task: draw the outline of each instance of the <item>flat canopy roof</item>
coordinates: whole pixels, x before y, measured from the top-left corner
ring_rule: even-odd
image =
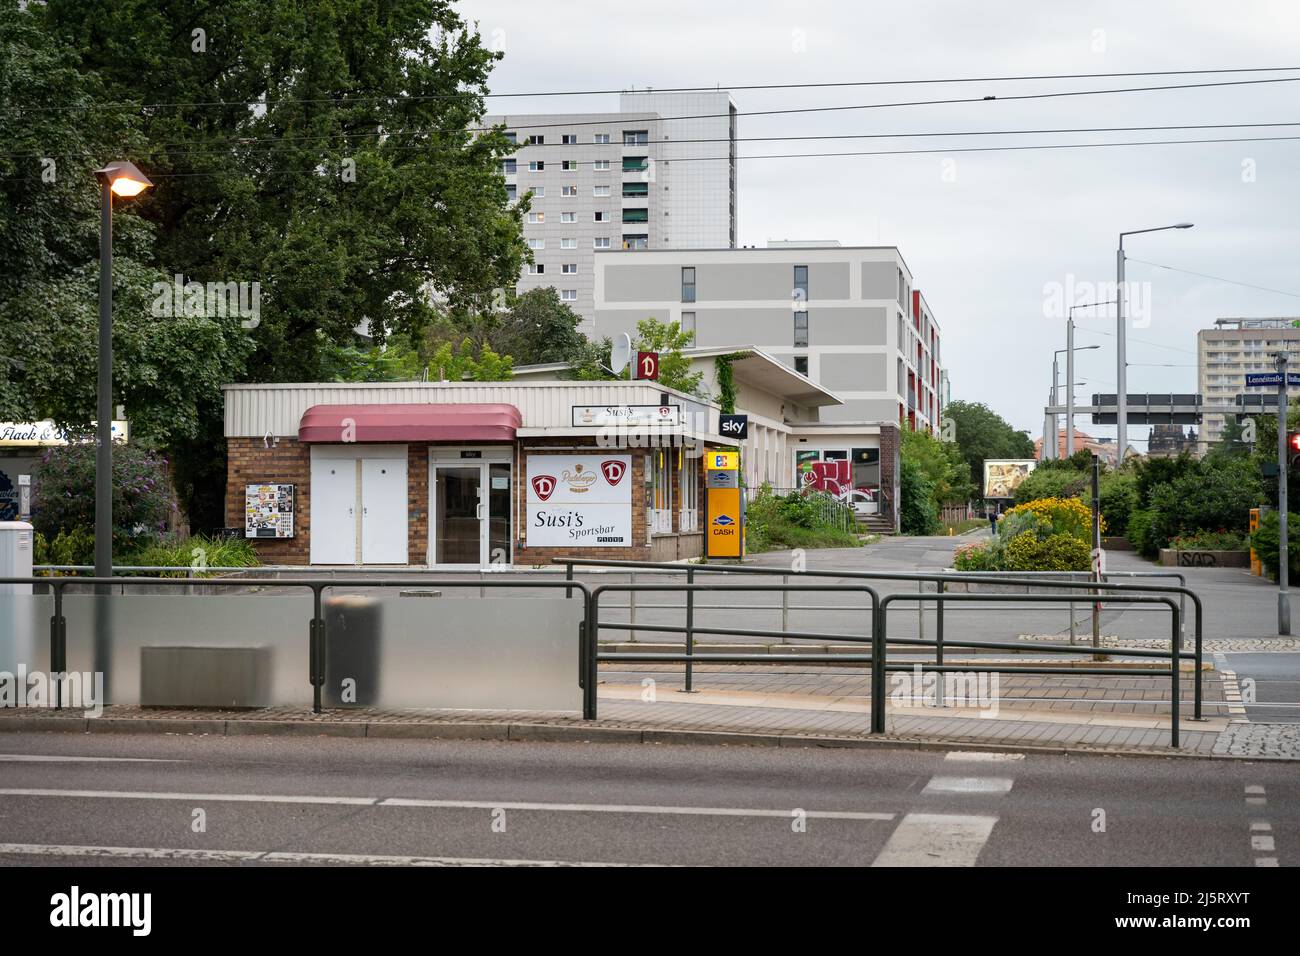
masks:
[[[299,424],[298,437],[301,442],[400,442],[423,441],[471,442],[513,441],[523,418],[515,406],[508,404],[470,403],[448,404],[420,403],[403,404],[313,405],[305,411]]]

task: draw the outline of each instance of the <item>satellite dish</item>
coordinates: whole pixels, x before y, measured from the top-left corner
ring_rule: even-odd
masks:
[[[622,333],[612,347],[610,358],[611,370],[616,374],[621,373],[623,369],[627,367],[632,358],[632,345],[630,335],[626,333]]]

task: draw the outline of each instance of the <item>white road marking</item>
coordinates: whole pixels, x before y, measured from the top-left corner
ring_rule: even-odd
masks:
[[[11,754],[0,754],[0,762],[128,762],[132,763],[185,762],[181,760],[157,758],[104,757],[84,756],[40,755]]]
[[[1279,866],[1277,858],[1273,857],[1261,857],[1255,859],[1255,865],[1258,867],[1275,867]]]
[[[213,850],[171,848],[0,843],[0,855],[160,860],[178,860],[188,862],[351,865],[368,866],[486,867],[499,866],[555,867],[617,867],[654,866],[659,864],[615,863],[573,861],[438,857],[272,851]]]
[[[1021,753],[985,752],[981,751],[966,752],[953,751],[945,754],[945,761],[982,762],[1018,761],[1023,759],[1025,755]]]
[[[1005,794],[1012,789],[1013,779],[1003,777],[961,777],[935,776],[928,782],[923,791],[926,794]]]
[[[716,816],[733,817],[791,818],[794,808],[781,809],[608,804],[555,803],[478,800],[439,800],[407,798],[310,796],[300,795],[196,793],[136,791],[113,791],[7,788],[0,790],[0,796],[60,797],[67,798],[163,800],[171,801],[269,803],[489,810],[502,809],[566,812]],[[805,810],[807,818],[867,821],[892,821],[898,814],[889,812]]]
[[[1273,836],[1256,835],[1251,837],[1251,847],[1253,851],[1270,852],[1275,852],[1275,842]]]
[[[1266,792],[1264,787],[1261,785],[1247,785],[1245,788],[1245,794],[1258,794],[1262,795]]]
[[[891,835],[884,848],[872,863],[872,867],[904,867],[925,866],[970,867],[974,866],[998,819],[996,816],[984,816],[908,813]]]
[[[1264,821],[1251,821],[1250,828],[1252,832],[1271,832],[1271,823]]]

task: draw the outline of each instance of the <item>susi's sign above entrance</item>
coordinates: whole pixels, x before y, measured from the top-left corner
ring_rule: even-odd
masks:
[[[632,503],[631,455],[602,455],[532,454],[527,459],[526,505],[527,517],[526,543],[530,547],[629,547],[632,543]]]
[[[603,427],[612,425],[635,426],[662,425],[675,426],[681,423],[680,405],[655,406],[651,405],[613,405],[609,406],[572,406],[572,427]]]
[[[67,433],[53,422],[47,420],[32,422],[0,422],[0,446],[7,447],[56,446],[67,444]],[[113,442],[120,442],[128,440],[128,422],[115,420],[111,424]]]

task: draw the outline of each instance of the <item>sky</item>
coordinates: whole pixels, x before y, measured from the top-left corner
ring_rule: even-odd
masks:
[[[1065,348],[1065,319],[1054,306],[1071,293],[1084,302],[1089,287],[1114,282],[1117,236],[1127,231],[1191,221],[1195,228],[1127,238],[1128,276],[1143,312],[1128,325],[1128,392],[1196,392],[1196,332],[1222,317],[1300,316],[1300,140],[978,153],[953,151],[974,146],[1174,139],[1300,136],[1299,125],[1275,128],[739,143],[738,244],[763,246],[769,239],[837,239],[844,245],[898,245],[942,330],[942,351],[955,399],[984,402],[1033,436],[1041,436],[1054,350]],[[1064,4],[1027,0],[989,2],[721,3],[467,0],[456,7],[504,57],[493,75],[493,93],[870,81],[1144,71],[1300,67],[1300,2],[1289,0],[1154,0]],[[1298,71],[1250,75],[1116,78],[783,90],[735,90],[739,137],[1300,122],[1300,82],[998,102],[985,96],[1294,77]],[[1076,346],[1100,345],[1076,355],[1076,401],[1116,389],[1115,319],[1112,310],[1076,311]],[[617,93],[603,95],[489,100],[489,109],[514,113],[617,110]],[[745,111],[959,98],[980,102],[747,117]],[[747,154],[929,148],[941,152],[909,155],[745,160]],[[1291,293],[1266,292],[1145,264],[1157,264]],[[1115,432],[1082,419],[1076,427],[1101,437]],[[1129,440],[1141,450],[1147,429],[1132,427]]]

